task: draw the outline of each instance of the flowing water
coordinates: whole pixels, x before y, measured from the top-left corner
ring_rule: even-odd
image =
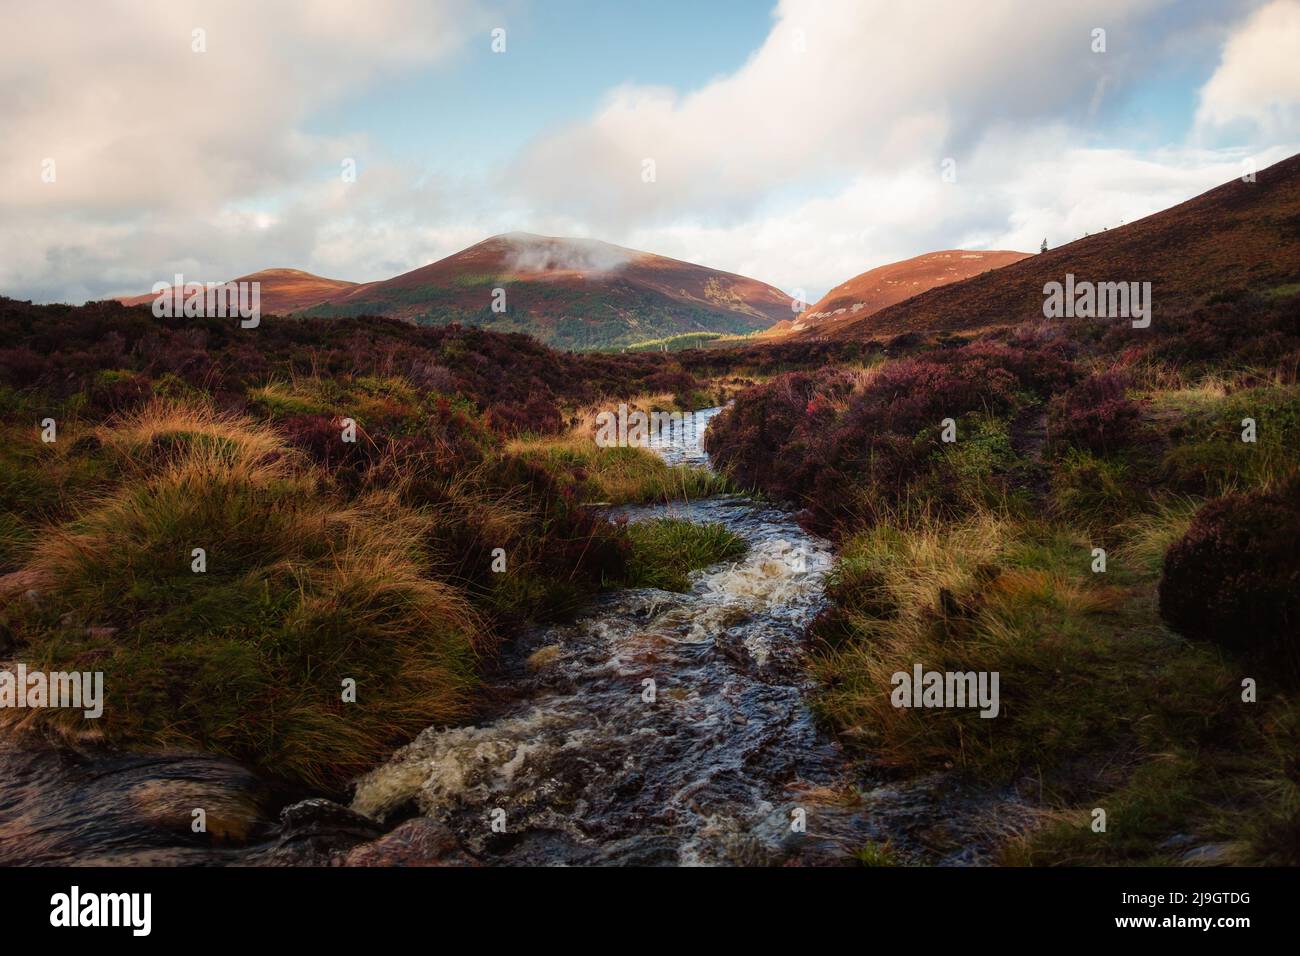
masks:
[[[812,848],[822,857],[843,851],[807,820],[809,792],[835,782],[843,762],[837,748],[819,732],[805,703],[806,681],[801,664],[803,630],[823,604],[823,580],[833,561],[828,544],[803,532],[787,513],[735,495],[686,503],[619,509],[611,517],[637,521],[666,515],[723,524],[744,538],[749,548],[744,557],[696,572],[686,594],[647,589],[612,592],[575,624],[538,631],[521,641],[518,664],[502,678],[519,700],[492,719],[474,726],[429,730],[359,782],[351,809],[373,817],[414,810],[449,826],[479,859],[505,863],[754,863],[778,861]],[[699,438],[717,408],[689,415],[655,445],[671,463],[706,464]]]
[[[693,573],[686,594],[639,588],[607,593],[576,622],[520,636],[487,694],[489,715],[469,727],[430,728],[356,783],[349,808],[321,799],[290,805],[273,824],[269,812],[284,804],[229,761],[192,754],[93,758],[0,750],[0,862],[321,863],[379,844],[413,822],[444,834],[437,854],[485,864],[707,864],[842,863],[884,823],[936,815],[932,800],[881,785],[861,795],[837,745],[816,724],[807,704],[812,689],[805,666],[804,630],[823,605],[823,582],[833,560],[829,544],[802,531],[787,512],[735,495],[664,505],[618,509],[610,517],[638,521],[666,515],[725,525],[749,544],[745,556]],[[687,415],[657,442],[655,450],[670,462],[708,466],[699,441],[716,408]],[[231,848],[214,848],[189,834],[189,807],[216,805]]]

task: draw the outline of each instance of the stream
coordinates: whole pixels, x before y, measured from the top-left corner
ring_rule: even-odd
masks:
[[[722,495],[695,501],[613,509],[610,517],[638,521],[667,515],[725,525],[749,544],[745,556],[692,573],[686,594],[635,588],[606,593],[574,623],[538,629],[516,638],[486,692],[488,716],[471,725],[428,729],[354,784],[349,805],[321,798],[293,801],[271,792],[231,761],[203,755],[72,755],[53,751],[21,752],[0,744],[0,863],[207,864],[463,863],[477,865],[843,865],[856,847],[914,821],[942,819],[952,792],[922,783],[896,789],[881,780],[865,786],[833,739],[819,728],[807,703],[814,688],[805,668],[803,631],[824,604],[823,582],[834,561],[829,544],[801,530],[788,512],[739,495]],[[668,462],[709,466],[700,438],[718,408],[689,413],[653,446]],[[941,840],[924,855],[939,862],[975,862],[969,839]],[[217,840],[190,836],[189,807],[216,807]]]
[[[738,496],[718,496],[698,501],[615,509],[610,517],[637,521],[666,516],[721,523],[745,539],[750,549],[742,558],[695,572],[687,594],[637,588],[607,594],[575,624],[542,630],[521,640],[518,665],[503,676],[521,700],[485,724],[444,730],[430,729],[358,782],[351,809],[380,819],[403,807],[446,824],[477,858],[495,863],[638,864],[760,864],[808,853],[826,861],[849,849],[819,818],[808,798],[838,781],[844,757],[816,726],[807,704],[801,634],[823,605],[823,579],[833,563],[829,544],[802,531],[788,513]],[[707,464],[699,439],[717,408],[688,415],[654,447],[669,463]],[[490,828],[492,811],[498,811],[499,830]]]

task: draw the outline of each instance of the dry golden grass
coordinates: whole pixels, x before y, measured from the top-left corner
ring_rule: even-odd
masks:
[[[249,761],[272,774],[324,785],[365,769],[402,740],[429,725],[461,719],[468,711],[478,655],[488,646],[489,633],[462,591],[428,574],[427,541],[437,527],[437,515],[405,506],[397,489],[379,490],[344,501],[331,493],[325,478],[281,444],[267,427],[206,409],[159,403],[102,430],[104,444],[133,465],[125,482],[87,505],[77,522],[48,532],[33,550],[28,571],[49,584],[40,602],[24,609],[16,623],[35,663],[49,670],[102,670],[108,690],[104,716],[88,729],[80,711],[41,711],[29,725],[75,737],[90,729],[119,745],[197,747]],[[342,700],[342,680],[357,681],[357,702]],[[191,569],[191,550],[206,550],[206,571]]]
[[[649,414],[655,411],[681,411],[674,405],[674,397],[673,393],[665,393],[642,394],[623,399],[605,399],[578,409],[573,416],[573,422],[565,438],[593,440],[599,428],[598,417],[605,413],[617,414],[619,404],[626,404],[629,413],[639,411]]]
[[[515,439],[507,444],[506,452],[541,462],[563,482],[566,478],[579,486],[580,498],[587,502],[613,505],[697,498],[727,490],[725,479],[702,469],[685,466],[670,466],[651,450],[637,447],[600,448],[589,435],[576,430],[561,436]]]
[[[277,457],[282,458],[289,454],[280,435],[270,426],[216,410],[209,405],[157,399],[136,411],[117,418],[96,430],[96,435],[106,448],[113,451],[122,465],[144,468],[154,467],[161,459],[198,456],[218,467],[227,466],[243,470],[254,469]]]

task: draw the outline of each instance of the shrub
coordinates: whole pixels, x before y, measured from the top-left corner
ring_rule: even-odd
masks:
[[[152,383],[147,376],[130,371],[110,370],[103,370],[97,373],[90,389],[89,408],[106,412],[120,412],[140,405],[152,396]]]
[[[915,481],[933,475],[937,467],[979,467],[979,462],[950,462],[934,456],[938,426],[943,419],[977,415],[996,418],[1007,415],[1029,397],[1045,397],[1074,379],[1071,363],[1052,346],[1036,342],[1014,345],[984,341],[879,365],[864,381],[842,372],[792,373],[746,391],[714,420],[704,440],[714,462],[742,486],[757,488],[776,498],[806,504],[805,525],[826,534],[856,523],[871,523],[906,500]],[[961,507],[960,494],[942,494],[939,508]]]
[[[1140,407],[1127,397],[1128,379],[1120,373],[1110,372],[1086,378],[1050,402],[1048,417],[1049,441],[1054,448],[1073,447],[1100,455],[1111,454],[1132,443],[1138,434],[1141,415]]]
[[[1300,474],[1273,491],[1231,495],[1211,501],[1195,516],[1186,534],[1167,553],[1159,589],[1160,614],[1174,629],[1190,638],[1207,640],[1251,662],[1278,668],[1293,683],[1300,675]]]

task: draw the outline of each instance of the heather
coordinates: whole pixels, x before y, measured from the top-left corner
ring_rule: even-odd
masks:
[[[906,353],[862,366],[843,364],[777,375],[742,392],[707,435],[710,452],[732,480],[799,509],[805,524],[835,539],[839,556],[826,590],[831,603],[812,630],[818,713],[849,748],[878,771],[905,778],[948,772],[992,802],[1011,800],[1019,822],[999,825],[991,808],[988,838],[1004,864],[1182,863],[1185,846],[1205,844],[1223,862],[1293,863],[1300,858],[1299,792],[1293,771],[1296,559],[1300,422],[1298,297],[1239,291],[1208,297],[1145,331],[1114,324],[1030,325],[959,340],[951,336],[908,341]],[[891,676],[919,665],[942,672],[1000,673],[1001,707],[994,720],[962,708],[898,708],[891,702]],[[1097,806],[1109,814],[1105,833],[1091,829]]]
[[[744,487],[754,487],[778,499],[804,505],[808,525],[826,534],[860,522],[870,522],[925,483],[929,508],[957,509],[962,488],[949,480],[963,465],[946,457],[943,436],[946,419],[957,436],[979,432],[984,418],[1003,418],[1028,405],[1039,403],[1071,382],[1076,373],[1061,345],[1049,342],[1009,343],[979,342],[889,362],[858,372],[833,369],[814,373],[791,373],[748,391],[720,415],[707,435],[707,447],[716,462]]]
[[[28,720],[27,730],[137,748],[194,747],[232,755],[270,774],[334,787],[425,727],[473,720],[503,649],[522,627],[571,618],[606,587],[689,588],[693,570],[738,557],[744,546],[723,528],[672,521],[611,524],[603,508],[750,490],[787,505],[838,549],[826,609],[809,636],[819,718],[865,766],[898,779],[947,773],[982,799],[1008,799],[1030,810],[1014,825],[989,824],[999,860],[1012,863],[1178,863],[1187,840],[1213,845],[1223,861],[1295,862],[1299,856],[1294,750],[1296,473],[1300,467],[1297,296],[1230,292],[1192,305],[1147,332],[1100,323],[1036,324],[971,336],[909,334],[884,341],[791,343],[576,357],[493,331],[365,318],[267,319],[256,333],[201,319],[182,328],[110,303],[75,309],[0,302],[8,346],[0,352],[0,636],[9,652],[47,667],[96,667],[131,678],[129,702],[92,726],[69,715]],[[596,447],[593,413],[616,406],[679,410],[734,399],[705,438],[720,475],[667,464],[645,449]],[[892,707],[890,677],[915,666],[1001,674],[1000,714]],[[1090,812],[1100,805],[1111,815],[1106,837],[1092,833]],[[56,419],[58,442],[42,443],[37,422]],[[869,844],[858,855],[867,862],[900,859]],[[193,548],[206,549],[207,570],[192,571]],[[358,679],[356,702],[341,699],[346,679]],[[1246,679],[1259,685],[1254,703],[1242,699]]]
[[[802,342],[772,347],[751,346],[740,350],[689,350],[675,353],[577,354],[550,349],[531,337],[457,325],[420,326],[374,317],[314,318],[266,316],[256,330],[241,330],[236,322],[217,318],[155,319],[146,306],[127,307],[115,302],[38,306],[0,296],[0,410],[23,409],[24,396],[39,393],[42,408],[67,402],[69,409],[100,416],[160,395],[206,394],[221,403],[243,407],[250,391],[272,381],[347,376],[400,377],[419,390],[457,397],[472,404],[501,433],[558,433],[569,426],[572,412],[610,397],[671,391],[684,395],[707,391],[716,378],[739,375],[759,378],[832,360],[854,361],[878,348],[871,343]]]
[[[1161,616],[1178,632],[1216,645],[1292,685],[1300,676],[1300,475],[1295,475],[1275,490],[1261,490],[1214,499],[1197,512],[1184,535],[1167,550],[1159,590]]]
[[[611,523],[600,506],[696,497],[725,487],[721,480],[637,448],[598,448],[592,439],[589,410],[646,394],[672,406],[696,400],[712,383],[655,356],[571,358],[523,338],[457,328],[421,329],[386,320],[268,320],[254,332],[228,322],[199,320],[183,328],[108,302],[77,309],[3,302],[0,314],[11,344],[0,355],[0,646],[30,664],[51,670],[102,670],[113,705],[96,721],[69,710],[7,713],[9,726],[61,740],[141,749],[196,748],[236,758],[277,779],[331,789],[373,765],[424,727],[464,722],[481,706],[480,682],[493,672],[505,641],[531,623],[570,619],[606,587],[685,587],[688,572],[736,553],[738,543],[716,528],[674,522],[644,528]],[[46,419],[55,422],[55,441],[41,440]]]

